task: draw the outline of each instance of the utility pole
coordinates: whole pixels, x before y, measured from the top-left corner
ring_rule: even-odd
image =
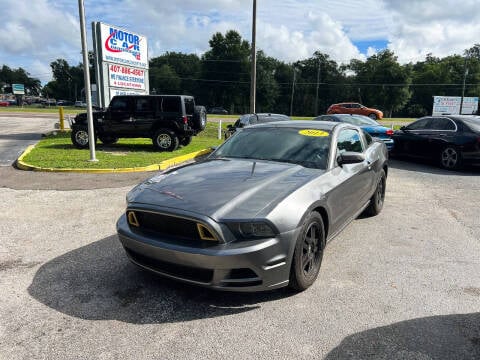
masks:
[[[290,112],[290,116],[292,116],[293,112],[293,104],[294,94],[295,86],[296,74],[296,70],[293,66],[293,78],[291,94]]]
[[[316,88],[315,107],[315,116],[319,115],[318,114],[318,105],[319,87],[320,79],[321,65],[321,61],[319,57],[318,62],[317,81]]]
[[[94,162],[98,161],[95,155],[95,141],[93,121],[91,96],[90,87],[89,65],[88,56],[86,34],[85,21],[84,0],[78,0],[79,10],[80,23],[81,37],[82,46],[83,62],[84,71],[85,93],[87,108],[87,117],[88,131],[90,154],[90,161]]]
[[[468,57],[465,57],[464,68],[463,84],[462,89],[462,95],[461,99],[459,115],[462,115],[463,106],[464,100],[465,88],[466,82],[466,78],[468,74],[467,61]]]
[[[256,0],[253,0],[253,4],[252,27],[252,33],[251,56],[252,60],[251,67],[250,102],[250,113],[256,113],[256,55]]]

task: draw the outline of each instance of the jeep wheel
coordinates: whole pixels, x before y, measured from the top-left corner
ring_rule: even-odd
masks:
[[[205,129],[207,121],[207,114],[206,110],[204,106],[195,106],[195,112],[193,118],[193,128],[196,130],[201,131]]]
[[[177,149],[179,145],[179,139],[173,131],[166,129],[160,129],[155,132],[153,139],[152,137],[153,144],[158,150],[163,151],[173,151]]]
[[[86,127],[79,127],[74,129],[73,128],[71,135],[71,140],[74,146],[79,149],[84,149],[89,147],[89,136],[88,131]]]
[[[180,139],[180,145],[185,146],[189,145],[191,143],[192,139],[192,137],[191,136],[187,136]]]
[[[107,145],[114,144],[118,141],[118,137],[110,136],[99,136],[100,141],[104,144]]]

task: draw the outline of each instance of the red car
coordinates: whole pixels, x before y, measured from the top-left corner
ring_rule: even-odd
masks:
[[[5,100],[0,100],[0,106],[1,106],[5,107],[10,105],[9,101]]]
[[[375,120],[383,118],[383,112],[377,109],[367,107],[361,104],[352,102],[345,102],[343,103],[333,104],[327,109],[327,114],[355,114],[367,116]]]

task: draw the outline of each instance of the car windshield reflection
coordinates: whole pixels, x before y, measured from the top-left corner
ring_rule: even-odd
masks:
[[[301,130],[293,128],[275,128],[268,127],[264,128],[248,128],[241,131],[220,147],[210,156],[210,159],[223,158],[232,158],[249,159],[297,164],[308,168],[325,169],[327,165],[330,143],[330,133],[326,131],[307,129]]]

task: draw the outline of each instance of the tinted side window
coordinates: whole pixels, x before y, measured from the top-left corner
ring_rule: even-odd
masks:
[[[181,112],[181,106],[180,97],[164,97],[162,100],[162,111],[165,112]]]
[[[420,119],[415,122],[411,124],[406,127],[409,130],[418,130],[427,129],[427,126],[430,120],[430,118],[423,118],[425,119]]]
[[[135,111],[140,112],[152,111],[153,109],[151,100],[147,98],[137,98],[135,102]]]
[[[455,125],[452,120],[451,120],[447,118],[432,118],[431,122],[428,124],[428,128],[434,130],[448,130],[453,131],[456,129]]]
[[[186,115],[193,115],[195,111],[195,104],[193,98],[187,98],[189,97],[185,98],[184,97],[184,101],[185,107]]]
[[[339,152],[349,151],[358,152],[363,152],[363,149],[360,137],[358,131],[351,129],[341,130],[337,140],[337,148]]]
[[[126,98],[114,98],[110,104],[110,110],[113,111],[127,111],[128,109],[128,99]]]

